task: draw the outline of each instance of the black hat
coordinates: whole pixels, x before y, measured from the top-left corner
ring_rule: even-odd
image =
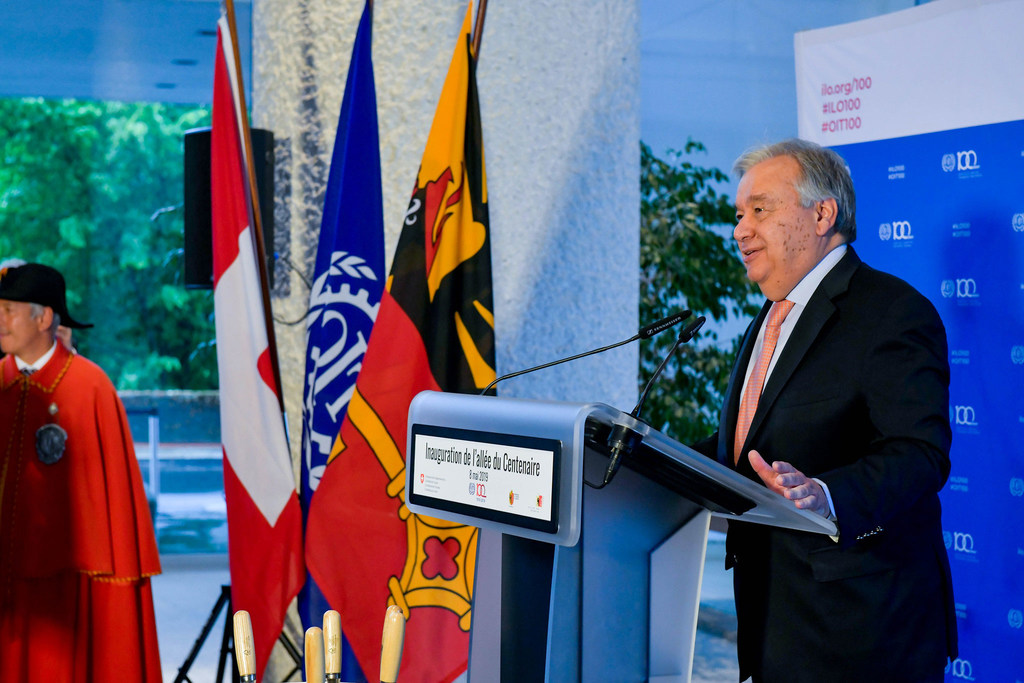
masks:
[[[33,303],[48,307],[60,316],[60,324],[70,328],[88,328],[94,325],[76,322],[67,311],[65,293],[66,287],[64,278],[58,271],[46,265],[35,263],[26,263],[19,266],[0,269],[0,300],[6,300]]]

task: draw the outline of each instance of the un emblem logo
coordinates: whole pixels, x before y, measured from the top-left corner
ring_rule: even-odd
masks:
[[[956,293],[956,286],[953,280],[943,280],[941,283],[941,293],[944,298],[952,298]]]
[[[955,154],[943,154],[941,163],[943,171],[950,172],[956,169],[957,162]]]
[[[892,232],[891,225],[888,223],[882,223],[879,227],[878,232],[879,238],[883,241],[887,241],[891,238]]]
[[[1024,213],[1017,213],[1013,215],[1012,223],[1013,229],[1017,232],[1024,232]]]
[[[1010,479],[1009,487],[1011,495],[1015,497],[1024,497],[1024,479],[1016,477]]]

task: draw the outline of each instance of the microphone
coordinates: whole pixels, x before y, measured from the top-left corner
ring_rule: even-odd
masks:
[[[638,339],[645,340],[658,334],[690,317],[691,311],[685,308],[684,310],[666,317],[642,328],[635,337],[626,341],[632,341]]]
[[[586,483],[593,488],[598,489],[604,488],[615,476],[621,464],[623,455],[632,453],[642,439],[641,435],[633,429],[622,424],[616,424],[606,440],[610,450],[609,460],[603,481],[599,484]],[[705,316],[700,316],[683,329],[668,353],[663,359],[647,383],[637,404],[629,414],[638,420],[640,412],[654,382],[663,371],[668,361],[679,347],[693,338],[706,321]]]
[[[609,350],[637,340],[650,338],[677,324],[691,316],[691,310],[683,310],[641,328],[636,335],[629,338],[600,348],[594,349],[547,363],[511,373],[498,377],[491,382],[481,391],[480,395],[485,394],[499,382],[525,374]]]
[[[706,321],[705,316],[700,316],[684,328],[670,350],[665,356],[647,383],[638,402],[630,414],[635,418],[639,419],[640,412],[651,388],[654,382],[660,375],[666,366],[668,361],[680,346],[690,341],[696,334]]]

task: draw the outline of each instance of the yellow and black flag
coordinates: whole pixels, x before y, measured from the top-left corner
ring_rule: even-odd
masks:
[[[478,529],[411,514],[404,503],[406,433],[408,408],[412,398],[422,390],[477,392],[495,378],[494,330],[490,248],[482,135],[470,38],[471,6],[467,13],[439,101],[382,300],[348,412],[309,513],[306,550],[309,569],[332,606],[341,613],[343,627],[364,673],[373,678],[379,666],[381,622],[388,604],[400,605],[407,620],[400,681],[449,682],[466,670]]]

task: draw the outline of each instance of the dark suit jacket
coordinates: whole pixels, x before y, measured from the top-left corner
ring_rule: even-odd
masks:
[[[839,543],[822,535],[733,522],[727,534],[727,565],[734,569],[741,679],[752,674],[766,681],[919,681],[941,676],[947,657],[956,658],[956,630],[949,565],[942,535],[938,493],[948,477],[951,434],[948,416],[949,370],[944,326],[931,303],[904,281],[867,267],[851,248],[821,283],[800,317],[765,386],[742,453],[756,448],[767,461],[784,460],[829,486],[839,527]],[[728,388],[717,436],[697,448],[732,466],[733,436],[744,374],[758,330],[769,307],[769,301],[747,331]],[[738,470],[760,482],[744,456]]]

